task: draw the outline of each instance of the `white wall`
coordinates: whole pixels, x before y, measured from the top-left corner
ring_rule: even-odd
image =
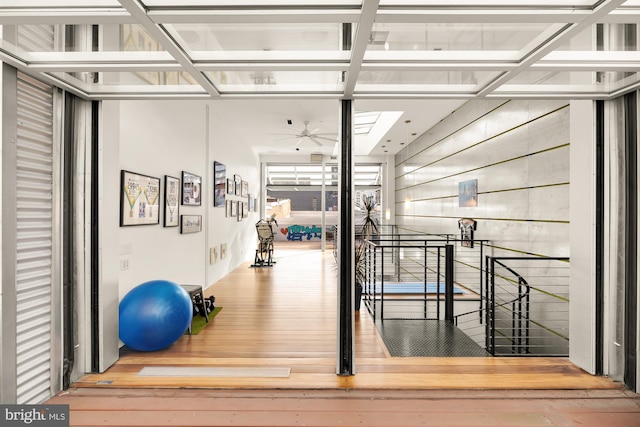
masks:
[[[254,259],[256,212],[241,222],[225,216],[224,207],[213,207],[213,160],[225,163],[228,175],[238,174],[250,183],[250,192],[256,193],[259,185],[259,167],[257,158],[233,142],[233,129],[226,128],[224,120],[217,117],[217,110],[225,108],[212,102],[196,101],[113,101],[119,105],[119,115],[105,118],[105,133],[112,126],[119,135],[119,164],[107,166],[117,169],[118,174],[121,169],[161,178],[161,206],[164,198],[164,174],[180,178],[183,170],[202,176],[202,201],[200,206],[180,206],[180,214],[203,215],[203,232],[181,235],[179,227],[163,227],[163,218],[161,213],[160,225],[152,225],[120,227],[117,223],[111,226],[111,231],[119,236],[120,298],[137,285],[148,280],[165,279],[185,284],[199,284],[206,288],[245,261]],[[218,247],[218,261],[210,265],[210,247]],[[220,260],[220,246],[223,242],[227,244],[227,258]],[[120,198],[111,201],[114,210],[120,209]],[[128,261],[128,270],[121,266],[122,260]],[[112,101],[105,101],[107,108]]]
[[[223,100],[218,102],[208,103],[210,107],[209,156],[208,166],[209,170],[207,204],[209,210],[208,235],[208,248],[218,247],[218,260],[214,265],[209,264],[209,254],[207,249],[208,283],[213,284],[245,261],[254,259],[257,240],[255,224],[260,218],[260,210],[258,205],[257,212],[250,212],[248,217],[241,222],[237,222],[235,218],[227,218],[223,207],[213,207],[211,182],[213,182],[213,161],[217,161],[226,165],[227,177],[233,178],[234,174],[240,175],[249,185],[249,193],[256,197],[260,194],[260,165],[258,157],[250,147],[255,141],[239,141],[237,129],[228,124],[227,115],[233,115],[242,114],[242,111],[230,110]],[[227,244],[227,255],[226,259],[220,259],[220,246],[223,242]],[[240,197],[227,195],[232,200],[240,200]]]
[[[396,222],[408,229],[438,233],[459,234],[457,220],[463,217],[475,218],[478,222],[474,238],[490,240],[494,256],[520,256],[527,253],[545,256],[569,256],[569,110],[567,101],[482,100],[469,102],[457,110],[396,155]],[[478,203],[476,207],[459,207],[458,183],[478,179]],[[409,209],[405,209],[405,199],[408,195],[410,200]]]
[[[595,373],[595,267],[596,263],[595,232],[595,195],[596,191],[595,174],[595,130],[593,101],[571,101],[571,137],[572,141],[571,172],[571,284],[570,319],[571,328],[570,355],[572,362],[591,373]]]
[[[488,240],[483,246],[483,255],[502,257],[536,256],[540,259],[551,257],[568,257],[570,253],[570,158],[569,105],[567,101],[491,100],[469,101],[396,155],[396,222],[402,232],[409,233],[413,231],[460,236],[458,222],[459,218],[472,218],[478,222],[474,238]],[[558,340],[556,335],[566,337],[570,336],[567,298],[569,294],[569,267],[556,264],[554,274],[555,284],[533,271],[547,267],[548,263],[526,264],[520,262],[516,270],[526,277],[534,290],[531,294],[531,317],[540,327],[531,328],[532,345],[537,353],[563,354],[567,352],[567,339]],[[455,281],[479,294],[481,285],[480,244],[469,250],[456,244]],[[477,206],[459,206],[459,183],[477,179]],[[497,337],[496,344],[504,348],[510,343]],[[405,209],[405,197],[409,197],[408,209]],[[508,291],[498,286],[497,293]]]

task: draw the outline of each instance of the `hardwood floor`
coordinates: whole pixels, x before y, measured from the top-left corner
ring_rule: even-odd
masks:
[[[330,252],[282,250],[276,253],[277,264],[270,268],[249,268],[249,264],[243,265],[205,291],[216,295],[216,304],[224,308],[199,335],[186,335],[166,350],[149,353],[123,350],[120,360],[103,374],[87,375],[75,383],[74,387],[116,387],[285,388],[446,389],[612,389],[620,386],[608,379],[589,375],[562,358],[390,358],[366,310],[361,310],[356,321],[356,376],[344,377],[335,375],[336,333],[336,268]],[[254,377],[232,378],[208,377],[141,377],[136,375],[144,366],[281,367],[292,369],[290,378],[266,378]]]
[[[408,426],[419,425],[502,426],[575,425],[640,426],[640,399],[608,378],[591,376],[562,358],[417,358],[389,356],[368,313],[363,309],[356,318],[356,376],[343,377],[335,375],[336,329],[336,270],[331,252],[278,250],[276,254],[277,264],[271,268],[249,268],[250,263],[243,265],[205,291],[216,295],[216,304],[224,308],[199,335],[186,335],[166,350],[150,353],[123,350],[119,361],[104,373],[87,375],[49,402],[70,404],[72,425],[231,425],[264,426],[315,425],[320,426],[351,425]],[[152,367],[290,368],[290,377],[138,376],[141,368]]]

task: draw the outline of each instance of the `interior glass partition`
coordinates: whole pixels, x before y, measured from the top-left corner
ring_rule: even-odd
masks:
[[[266,199],[264,217],[274,216],[279,225],[274,242],[321,242],[323,231],[328,242],[333,242],[333,231],[338,221],[338,165],[334,163],[318,164],[267,164],[265,168],[266,174]],[[378,206],[372,212],[381,224],[381,212],[379,207],[382,200],[381,184],[382,180],[382,166],[378,164],[355,164],[356,222],[360,212],[364,213],[362,206],[363,197],[371,197]]]

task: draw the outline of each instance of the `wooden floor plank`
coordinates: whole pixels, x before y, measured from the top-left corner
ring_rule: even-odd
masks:
[[[332,253],[313,250],[293,251],[281,250],[277,255],[278,263],[272,268],[249,268],[248,262],[205,290],[206,295],[216,294],[216,301],[223,309],[199,335],[184,336],[167,349],[151,353],[139,352],[123,349],[121,359],[104,373],[87,375],[75,383],[73,387],[246,388],[292,388],[439,389],[549,389],[620,388],[619,384],[604,378],[591,376],[574,366],[565,358],[433,358],[389,357],[373,321],[364,309],[356,316],[356,377],[335,376],[336,338],[336,268]],[[140,377],[136,374],[145,366],[283,367],[292,369],[290,378],[246,378]]]
[[[70,425],[117,425],[140,426],[189,425],[244,426],[363,426],[493,426],[580,426],[585,427],[620,426],[631,427],[640,425],[640,399],[638,395],[620,390],[507,391],[498,392],[472,391],[450,392],[409,391],[310,390],[298,392],[287,390],[256,391],[222,390],[159,390],[141,389],[119,390],[73,389],[54,398],[51,403],[71,405]]]
[[[336,355],[336,270],[331,252],[282,250],[278,255],[278,263],[272,268],[258,269],[243,265],[205,291],[205,295],[216,294],[216,303],[224,308],[199,335],[184,336],[166,350],[150,353],[122,349],[120,361],[103,373],[84,375],[68,390],[51,399],[50,403],[70,404],[72,425],[146,425],[289,426],[495,426],[640,426],[640,399],[609,378],[592,376],[575,366],[566,358],[530,358],[516,357],[494,358],[436,358],[390,357],[368,313],[364,310],[356,316],[356,376],[335,375]],[[292,369],[289,378],[138,377],[137,373],[146,366],[187,367],[282,367]]]

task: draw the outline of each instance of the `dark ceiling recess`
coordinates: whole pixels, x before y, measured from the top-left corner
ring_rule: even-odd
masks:
[[[288,119],[287,122],[288,125],[292,125],[292,120],[290,119]]]

